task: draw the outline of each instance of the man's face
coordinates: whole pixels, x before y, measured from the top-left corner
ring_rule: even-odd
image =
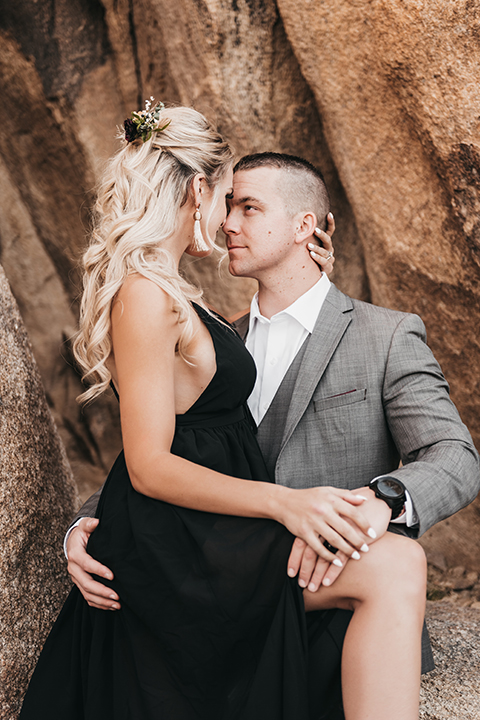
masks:
[[[223,228],[227,238],[227,246],[229,254],[229,269],[232,275],[252,277],[259,279],[287,262],[294,245],[294,221],[284,208],[284,202],[277,188],[280,170],[276,168],[262,167],[254,169],[237,171],[233,176],[233,196],[228,201],[228,216]]]

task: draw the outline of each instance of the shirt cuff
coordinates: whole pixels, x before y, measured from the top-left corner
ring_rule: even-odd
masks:
[[[411,497],[407,490],[405,490],[405,511],[397,518],[391,521],[392,523],[405,524],[409,527],[412,527],[418,525],[418,517],[415,511]]]
[[[73,529],[78,526],[80,522],[83,518],[79,518],[67,531],[64,538],[63,546],[64,554],[68,562],[67,546],[67,542],[70,535]]]

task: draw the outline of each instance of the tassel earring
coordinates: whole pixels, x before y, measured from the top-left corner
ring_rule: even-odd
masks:
[[[196,208],[194,215],[194,233],[193,238],[192,249],[196,252],[203,252],[207,251],[211,249],[205,240],[201,229],[200,222],[202,218],[200,210],[200,203]]]

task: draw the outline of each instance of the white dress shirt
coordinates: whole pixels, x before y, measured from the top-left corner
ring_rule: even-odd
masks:
[[[246,346],[255,361],[257,369],[257,378],[253,391],[248,400],[248,405],[258,426],[272,401],[288,369],[306,338],[312,333],[321,308],[330,287],[330,282],[327,275],[323,274],[320,280],[289,307],[267,319],[260,312],[258,304],[258,292],[251,302],[249,329],[246,341]]]
[[[253,391],[248,400],[248,405],[257,425],[261,422],[291,364],[306,338],[312,333],[330,286],[330,282],[326,274],[322,274],[320,280],[309,290],[287,308],[268,319],[261,314],[258,303],[258,292],[251,301],[249,329],[246,341],[246,346],[255,361],[257,372],[256,382]],[[397,523],[405,523],[410,527],[418,523],[410,495],[406,492],[405,512],[392,522]]]

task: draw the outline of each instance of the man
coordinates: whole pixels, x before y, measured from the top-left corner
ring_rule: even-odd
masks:
[[[269,153],[245,157],[237,165],[225,228],[231,274],[257,278],[260,290],[252,302],[251,311],[236,324],[257,364],[258,376],[249,404],[258,426],[258,439],[271,473],[279,483],[298,488],[321,485],[354,489],[374,482],[373,491],[388,504],[397,528],[414,538],[473,500],[480,487],[479,458],[469,434],[449,398],[447,384],[425,340],[425,329],[419,317],[380,308],[350,298],[339,291],[307,256],[305,250],[329,212],[328,195],[320,173],[302,159]],[[84,544],[96,521],[84,519],[68,540],[69,569],[90,605],[119,608],[118,598],[87,576],[91,572],[110,578],[110,572],[84,554]],[[350,560],[341,554],[342,568],[331,566],[324,577],[321,563],[313,585],[332,583]],[[303,561],[299,584],[308,582],[312,571],[311,559]],[[337,638],[344,632],[345,618],[339,612],[332,623],[339,621]],[[428,650],[424,656],[424,667],[429,667]]]

